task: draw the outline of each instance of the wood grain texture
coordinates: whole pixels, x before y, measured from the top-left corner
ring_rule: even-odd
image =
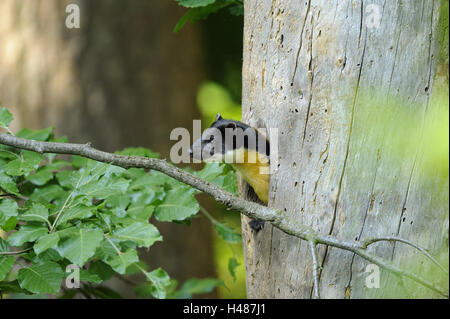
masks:
[[[427,142],[419,140],[399,150],[392,147],[392,141],[401,134],[397,123],[402,121],[403,110],[393,109],[393,120],[380,127],[372,124],[378,119],[371,108],[372,91],[381,92],[384,99],[397,98],[408,105],[408,111],[419,117],[417,131],[421,133],[430,108],[431,88],[435,74],[440,1],[368,1],[296,0],[245,0],[243,72],[243,121],[256,127],[279,128],[278,165],[271,176],[269,205],[284,210],[287,216],[313,227],[323,234],[331,234],[339,238],[357,240],[378,236],[400,236],[418,243],[433,252],[441,251],[448,243],[443,235],[448,231],[448,179],[442,180],[437,173],[425,172],[420,145]],[[313,293],[313,264],[308,242],[293,238],[268,225],[256,235],[252,234],[243,216],[243,239],[246,261],[248,298],[311,298]],[[387,296],[386,283],[403,291],[404,296],[415,297],[423,291],[382,271],[380,289],[368,289],[365,284],[367,262],[349,252],[319,245],[317,249],[320,265],[320,292],[322,298],[362,298]],[[374,252],[397,263],[407,263],[411,256],[423,262],[410,248],[388,242],[373,245]],[[375,4],[380,9],[381,19],[378,27],[370,27],[368,4]],[[399,151],[401,160],[393,160]],[[405,107],[394,103],[393,108]]]

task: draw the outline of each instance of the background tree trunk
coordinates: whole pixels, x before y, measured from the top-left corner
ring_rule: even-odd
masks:
[[[423,153],[419,151],[420,140],[414,141],[412,148],[402,150],[403,158],[393,164],[391,136],[402,136],[395,124],[406,120],[401,105],[394,105],[392,112],[394,120],[381,131],[373,124],[376,119],[367,94],[371,89],[406,102],[407,112],[420,118],[416,130],[421,134],[434,106],[430,100],[437,62],[442,63],[437,76],[443,78],[443,88],[448,87],[448,49],[445,61],[439,60],[439,37],[440,1],[373,1],[382,16],[379,25],[374,27],[369,5],[366,1],[294,0],[245,0],[243,74],[243,120],[255,126],[279,129],[279,165],[271,178],[270,205],[283,210],[289,218],[313,227],[320,232],[348,240],[356,240],[379,236],[400,236],[420,244],[435,254],[443,250],[448,251],[448,175],[443,179],[437,170],[426,171]],[[268,225],[254,237],[243,220],[243,230],[247,277],[247,295],[251,298],[311,298],[313,289],[312,260],[307,242],[291,237]],[[401,290],[401,296],[435,296],[408,281],[403,282],[382,270],[380,289],[368,289],[365,284],[367,262],[351,253],[335,248],[318,246],[319,261],[322,266],[320,277],[321,298],[357,298],[389,296],[388,287]],[[418,265],[415,271],[421,273],[429,263],[401,244],[379,243],[373,247],[374,252],[403,266],[408,266],[413,254]]]
[[[167,157],[172,143],[169,139],[170,131],[176,127],[192,128],[192,118],[200,118],[196,106],[196,94],[200,81],[204,79],[200,31],[198,26],[189,26],[177,35],[172,31],[175,24],[185,12],[175,1],[159,0],[136,0],[132,1],[112,0],[93,1],[29,0],[2,0],[0,4],[0,95],[1,105],[10,109],[16,119],[13,123],[13,131],[26,127],[36,129],[53,125],[57,136],[65,135],[73,142],[91,142],[96,148],[111,151],[133,146],[144,146],[161,153],[162,157]],[[163,267],[172,277],[182,282],[191,277],[215,277],[213,257],[211,226],[207,219],[197,219],[191,227],[170,223],[157,223],[165,242],[154,244],[149,253],[141,252],[142,257],[153,267]],[[69,3],[79,4],[81,13],[81,29],[69,29],[65,27],[66,14],[65,9]]]

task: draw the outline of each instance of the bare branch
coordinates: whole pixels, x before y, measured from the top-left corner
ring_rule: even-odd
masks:
[[[399,242],[406,244],[415,248],[421,252],[427,257],[435,264],[447,275],[449,275],[449,273],[447,269],[441,264],[424,248],[412,242],[402,238],[392,236],[392,237],[370,238],[367,239],[363,241],[363,246],[366,247],[376,242],[384,241]]]
[[[165,160],[135,156],[125,156],[104,152],[91,147],[90,144],[79,144],[35,141],[16,137],[5,133],[0,133],[0,143],[9,146],[42,153],[47,153],[79,155],[101,162],[108,163],[125,168],[143,168],[156,170],[212,196],[217,201],[232,209],[238,210],[243,214],[253,219],[258,219],[266,221],[288,234],[307,241],[312,241],[317,244],[322,244],[350,251],[388,271],[408,278],[430,289],[439,294],[448,298],[448,291],[429,281],[405,269],[399,268],[388,261],[367,251],[366,246],[359,242],[349,242],[337,239],[331,236],[319,234],[311,227],[292,221],[285,217],[282,211],[257,204],[235,196],[217,186],[175,166],[170,164]]]
[[[319,271],[320,267],[318,263],[317,253],[316,248],[316,243],[313,241],[309,241],[309,244],[312,256],[313,263],[313,267],[314,287],[314,297],[318,299],[320,298],[319,285]]]
[[[18,255],[26,252],[31,250],[33,248],[28,248],[26,249],[14,251],[2,252],[0,252],[0,255]]]
[[[0,198],[5,197],[11,197],[19,199],[26,201],[29,199],[29,198],[22,196],[19,194],[14,194],[6,192],[4,192],[0,194]],[[4,190],[2,189],[0,188],[0,190]]]

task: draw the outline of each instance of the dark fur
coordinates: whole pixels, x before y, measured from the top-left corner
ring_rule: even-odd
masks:
[[[263,135],[253,128],[246,124],[239,121],[224,119],[220,116],[217,116],[216,120],[211,124],[210,128],[216,128],[222,133],[223,139],[225,136],[225,129],[228,128],[234,128],[234,127],[242,129],[245,133],[246,130],[254,130],[256,137],[256,145],[249,145],[248,137],[244,135],[244,143],[243,147],[246,149],[254,149],[259,152],[258,146],[261,138],[265,144],[265,149],[264,151],[265,155],[269,157],[270,151],[270,144],[264,135]],[[237,145],[236,137],[233,140],[233,149],[239,148],[242,145]],[[225,146],[222,142],[222,148],[223,146],[222,152],[225,153]],[[211,141],[205,140],[207,141],[202,141],[205,145]]]
[[[245,184],[244,190],[245,196],[247,200],[257,203],[261,205],[266,206],[266,204],[261,201],[256,194],[253,189],[249,184],[244,181],[243,182],[244,186]],[[265,223],[263,220],[253,219],[248,222],[248,223],[251,229],[256,233],[257,233],[264,227],[264,223]]]
[[[218,114],[215,121],[211,124],[210,128],[215,128],[220,131],[222,138],[221,145],[223,154],[230,150],[233,150],[241,148],[249,149],[253,149],[259,152],[259,143],[262,142],[265,148],[264,153],[268,158],[270,154],[270,145],[266,137],[253,128],[246,124],[238,121],[232,120],[224,119]],[[235,134],[233,137],[233,145],[226,145],[227,142],[225,137],[226,129],[235,129],[240,128],[245,133],[246,130],[252,130],[252,132],[256,137],[256,145],[250,145],[253,143],[249,143],[248,136],[244,134],[243,145],[237,145],[238,142],[242,143],[242,138],[238,141]],[[244,192],[248,200],[264,205],[265,205],[258,197],[251,186],[244,182],[245,187]],[[264,227],[264,221],[254,219],[249,222],[249,225],[256,233]],[[207,133],[204,140],[202,133],[201,146],[202,151],[208,144],[213,142],[213,135],[208,140]],[[190,153],[192,156],[195,143],[191,148]],[[210,155],[213,155],[214,149],[212,149]]]

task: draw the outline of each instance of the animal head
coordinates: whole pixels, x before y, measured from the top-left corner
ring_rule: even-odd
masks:
[[[269,157],[270,152],[269,147],[269,143],[265,137],[257,130],[241,122],[222,118],[221,114],[217,114],[216,118],[209,128],[204,131],[201,137],[192,144],[190,151],[190,155],[195,158],[207,162],[220,162],[224,161],[228,163],[233,163],[237,161],[235,156],[240,156],[244,150],[253,150],[262,155]]]

